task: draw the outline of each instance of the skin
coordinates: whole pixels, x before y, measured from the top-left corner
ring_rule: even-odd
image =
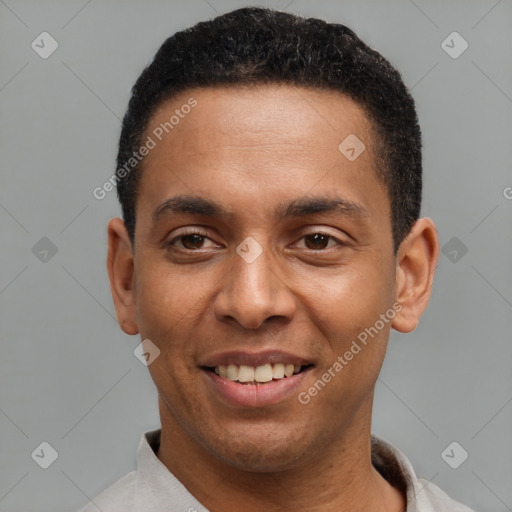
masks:
[[[374,388],[385,354],[391,327],[405,333],[414,330],[427,304],[439,250],[435,227],[430,219],[420,218],[394,255],[388,191],[378,176],[370,123],[358,105],[340,93],[278,85],[187,90],[162,104],[152,117],[147,134],[193,97],[199,104],[146,156],[136,208],[135,248],[131,244],[122,219],[112,219],[108,226],[109,247],[108,272],[119,324],[125,333],[152,340],[162,353],[148,368],[158,390],[162,432],[158,459],[212,512],[248,511],[406,511],[405,496],[383,479],[371,464],[370,437]],[[352,341],[398,301],[402,310],[305,406],[298,401],[296,392],[277,404],[256,408],[229,405],[216,394],[199,366],[204,357],[227,350],[257,351],[277,348],[306,358],[315,364],[297,391],[306,391],[349,348]],[[298,218],[273,217],[275,205],[305,197],[334,195],[358,203],[367,213],[361,216],[323,212]],[[153,212],[165,200],[179,194],[195,195],[221,203],[232,215],[228,218],[166,212],[153,224]],[[351,163],[337,147],[351,133],[365,143],[366,150]],[[264,252],[250,265],[234,250],[248,236],[255,238]],[[206,239],[178,238],[187,227],[206,235]],[[318,231],[333,237],[314,241]]]

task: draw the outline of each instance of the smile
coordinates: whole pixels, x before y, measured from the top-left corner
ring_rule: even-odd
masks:
[[[229,364],[202,368],[210,392],[219,399],[230,406],[239,406],[253,408],[267,407],[278,404],[285,400],[294,400],[304,385],[305,381],[315,368],[312,364],[303,366],[280,363],[272,364],[268,363],[254,367],[250,366]]]
[[[307,365],[303,366],[299,365],[278,363],[274,364],[267,363],[256,367],[245,365],[238,365],[234,364],[224,365],[220,365],[213,367],[207,367],[206,369],[213,372],[223,379],[250,385],[261,384],[265,384],[273,381],[291,377],[295,374],[299,373],[312,365]]]

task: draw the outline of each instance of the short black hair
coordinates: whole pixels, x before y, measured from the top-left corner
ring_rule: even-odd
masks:
[[[420,215],[422,187],[421,133],[413,100],[398,71],[383,57],[364,43],[352,30],[343,25],[264,8],[247,7],[238,9],[174,34],[161,45],[153,60],[143,71],[135,83],[122,125],[117,162],[118,171],[125,165],[125,171],[117,182],[117,191],[127,229],[133,246],[135,231],[135,208],[142,167],[138,162],[126,174],[126,163],[141,146],[152,114],[162,102],[187,89],[230,85],[286,84],[340,92],[355,101],[365,112],[373,127],[373,152],[382,163],[377,170],[385,182],[391,206],[391,221],[395,251]]]

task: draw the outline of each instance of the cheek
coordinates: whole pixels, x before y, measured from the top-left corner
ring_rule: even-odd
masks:
[[[169,271],[164,268],[159,269],[157,265],[153,265],[139,275],[136,294],[136,313],[141,339],[149,339],[157,346],[160,352],[157,358],[148,368],[155,382],[166,386],[170,385],[178,379],[186,379],[193,366],[192,357],[188,354],[191,346],[188,334],[190,330],[191,315],[201,299],[201,295],[197,296],[194,292],[194,287],[183,288],[183,284],[175,274],[170,275]],[[182,289],[188,290],[185,294]]]
[[[315,311],[314,316],[320,319],[319,324],[329,328],[331,336],[338,334],[344,338],[349,334],[353,336],[374,324],[378,320],[380,315],[392,306],[394,296],[393,275],[392,267],[389,265],[385,266],[374,262],[372,264],[344,269],[340,270],[323,281],[323,286],[310,286],[304,293],[304,300],[308,302]]]
[[[394,316],[393,299],[392,273],[378,265],[360,271],[340,272],[337,278],[333,276],[325,286],[309,291],[310,296],[317,299],[310,302],[311,317],[315,319],[316,326],[328,343],[325,348],[321,373],[331,370],[333,384],[332,389],[360,389],[362,394],[368,391],[378,376],[385,354],[392,320]]]
[[[196,308],[200,307],[201,301],[205,294],[205,289],[208,285],[194,278],[186,273],[177,271],[159,257],[143,254],[141,259],[147,263],[142,268],[136,268],[137,281],[136,286],[136,304],[137,320],[141,330],[141,335],[149,336],[153,332],[162,334],[162,332],[169,329],[178,328],[180,323],[186,323],[189,315]]]
[[[141,339],[150,339],[158,348],[159,354],[148,367],[151,377],[160,395],[164,397],[173,397],[172,404],[168,403],[168,407],[173,411],[178,403],[183,407],[190,407],[193,396],[189,396],[194,376],[197,369],[193,363],[194,359],[191,350],[193,346],[190,339],[189,314],[194,304],[189,294],[173,292],[175,288],[165,276],[147,273],[144,277],[144,285],[137,296],[137,315]]]

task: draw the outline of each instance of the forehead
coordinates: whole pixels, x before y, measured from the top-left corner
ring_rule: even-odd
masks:
[[[374,154],[372,127],[362,108],[349,98],[335,91],[276,84],[267,85],[218,87],[186,90],[164,102],[154,111],[144,136],[154,139],[155,146],[143,160],[143,177],[138,197],[144,200],[148,195],[150,204],[159,204],[176,193],[212,195],[236,191],[238,197],[246,199],[251,192],[254,203],[267,204],[278,195],[282,197],[287,190],[291,199],[305,194],[314,189],[341,189],[347,199],[356,203],[375,202],[375,191],[381,195],[381,213],[387,213],[387,193],[376,172],[378,164]]]
[[[365,147],[371,150],[371,124],[362,108],[347,96],[336,91],[302,87],[283,84],[261,84],[257,85],[238,85],[188,89],[161,103],[154,112],[147,128],[147,133],[174,141],[182,150],[192,148],[196,151],[201,141],[222,141],[227,137],[232,147],[253,142],[261,144],[266,139],[269,145],[301,143],[293,150],[318,146],[319,141],[323,147],[337,150],[340,143],[349,135],[356,134],[366,142]],[[214,124],[215,131],[210,130]]]

